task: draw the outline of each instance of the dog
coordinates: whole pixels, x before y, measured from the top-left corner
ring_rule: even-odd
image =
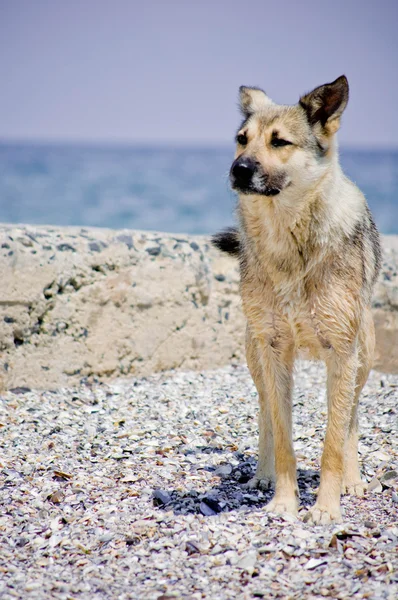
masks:
[[[247,363],[259,396],[259,455],[256,473],[248,484],[250,488],[275,486],[274,496],[266,509],[275,513],[297,515],[299,502],[295,458],[292,439],[292,396],[294,359],[304,349],[309,357],[326,362],[328,419],[321,464],[321,477],[316,503],[305,515],[304,521],[321,524],[341,521],[340,493],[363,496],[367,486],[361,479],[358,457],[358,400],[372,365],[375,339],[371,308],[372,290],[381,266],[381,255],[379,235],[363,194],[343,173],[339,163],[336,133],[348,101],[349,89],[347,78],[343,75],[331,83],[325,84],[302,96],[296,106],[276,105],[261,88],[240,87],[240,106],[244,119],[236,135],[236,154],[230,170],[231,187],[238,193],[238,226],[214,235],[212,243],[221,250],[239,257],[242,305],[247,322],[246,339]]]

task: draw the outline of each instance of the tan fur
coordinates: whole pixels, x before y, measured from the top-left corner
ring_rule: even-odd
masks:
[[[259,394],[260,410],[259,460],[256,475],[248,485],[267,487],[275,481],[275,496],[268,506],[268,510],[298,514],[298,491],[292,437],[292,375],[294,360],[300,351],[313,358],[325,361],[327,366],[328,421],[321,467],[321,481],[316,505],[308,512],[307,520],[320,524],[340,520],[340,491],[362,495],[366,487],[360,476],[357,453],[357,408],[359,396],[372,364],[374,345],[374,330],[369,306],[372,288],[378,269],[378,237],[363,195],[343,174],[338,161],[337,146],[334,136],[348,97],[344,87],[346,80],[339,79],[328,87],[320,88],[302,98],[302,105],[290,107],[274,105],[260,90],[241,89],[242,109],[247,119],[238,133],[247,137],[247,144],[237,146],[236,159],[243,156],[255,161],[259,172],[253,175],[253,185],[261,185],[264,178],[282,188],[276,196],[240,190],[238,212],[241,267],[241,290],[244,312],[247,319],[247,362]],[[291,145],[273,148],[272,140],[274,136],[291,141]],[[322,108],[326,105],[327,122],[314,121]]]

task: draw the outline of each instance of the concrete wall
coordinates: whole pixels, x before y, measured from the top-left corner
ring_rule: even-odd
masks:
[[[0,268],[1,280],[0,307],[0,389],[20,387],[54,388],[75,383],[84,377],[104,378],[130,374],[141,375],[172,368],[204,369],[244,360],[244,321],[240,306],[237,262],[213,249],[204,237],[95,229],[2,225],[0,229]],[[385,262],[375,295],[374,311],[378,340],[376,368],[398,373],[398,238],[385,238]]]

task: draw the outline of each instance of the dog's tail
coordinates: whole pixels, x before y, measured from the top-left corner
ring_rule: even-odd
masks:
[[[240,254],[240,241],[239,232],[237,228],[230,227],[212,236],[211,243],[220,250],[229,254],[236,256]]]

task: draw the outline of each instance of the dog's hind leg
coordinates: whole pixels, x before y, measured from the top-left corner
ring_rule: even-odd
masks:
[[[369,372],[372,366],[375,346],[375,336],[373,319],[370,310],[367,310],[364,316],[361,328],[358,337],[359,363],[357,375],[354,402],[351,413],[351,417],[345,451],[344,470],[342,489],[342,494],[350,494],[358,496],[363,496],[368,484],[361,480],[358,458],[358,405],[359,399],[362,389],[368,378]]]
[[[247,327],[246,334],[246,351],[247,363],[252,377],[258,393],[259,405],[259,447],[257,469],[254,477],[248,482],[247,487],[252,488],[268,489],[275,480],[274,447],[270,407],[263,381],[261,358],[258,350],[256,341],[252,337],[249,327]]]
[[[340,496],[343,482],[344,462],[344,456],[354,403],[358,365],[358,353],[357,342],[350,351],[339,354],[335,352],[327,361],[328,399],[328,421],[323,452],[321,462],[321,478],[317,501],[305,516],[305,520],[319,524],[327,524],[333,521],[337,522],[341,521]]]

